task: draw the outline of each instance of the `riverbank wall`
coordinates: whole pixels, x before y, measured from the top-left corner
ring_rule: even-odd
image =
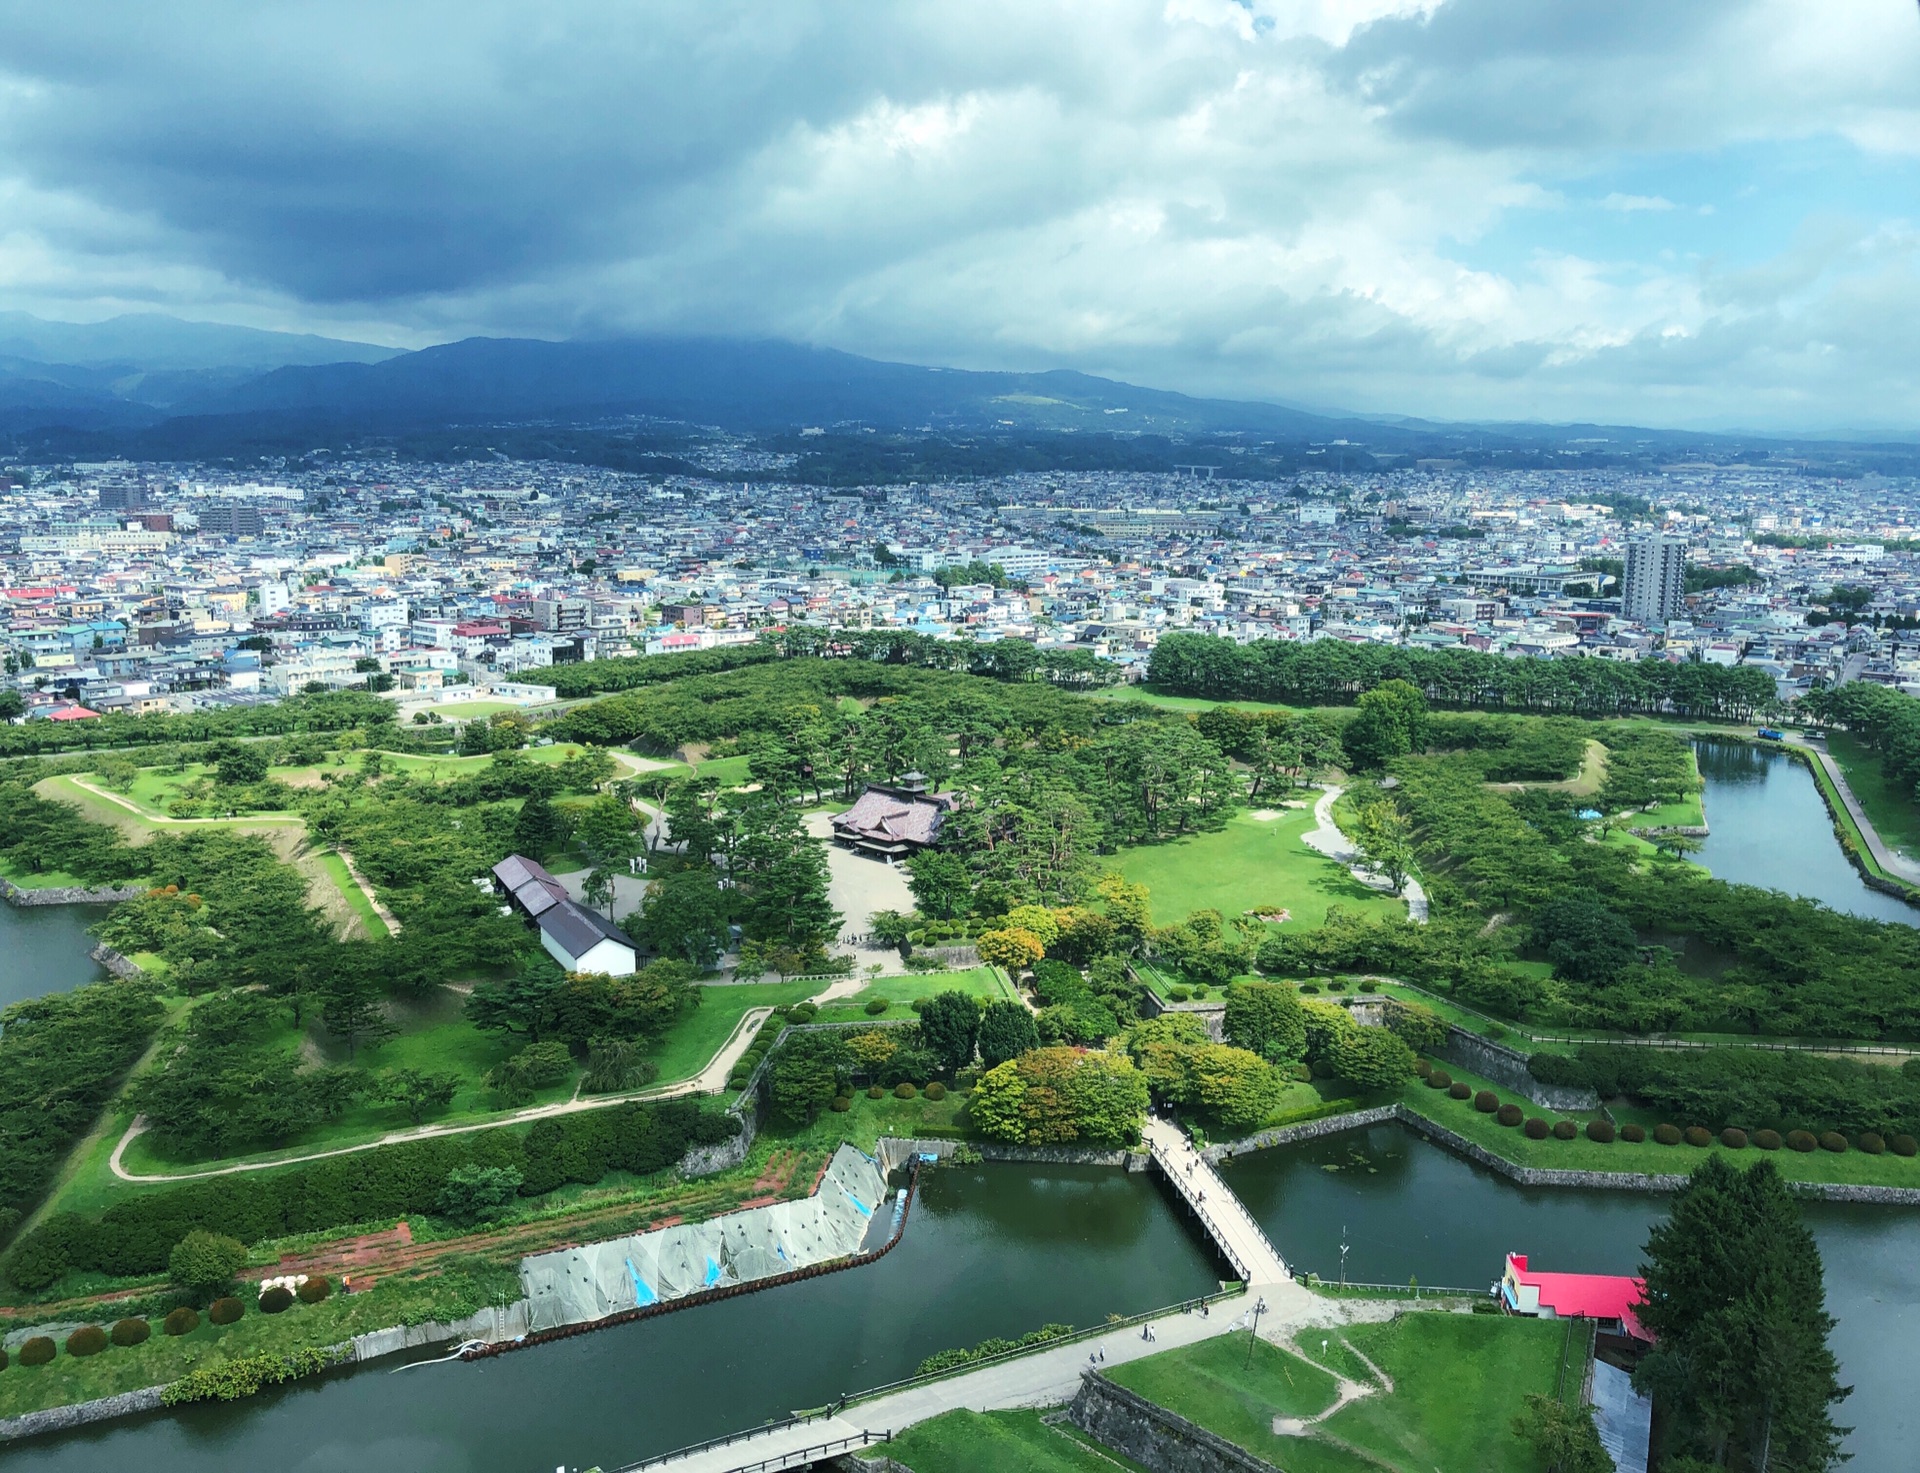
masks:
[[[1389,1122],[1400,1122],[1425,1138],[1523,1186],[1626,1191],[1661,1194],[1676,1192],[1689,1181],[1689,1173],[1652,1173],[1532,1167],[1513,1162],[1407,1107],[1402,1101],[1261,1132],[1248,1137],[1212,1145],[1201,1154],[1215,1164],[1247,1153]],[[1857,1184],[1789,1182],[1789,1188],[1799,1195],[1837,1202],[1920,1208],[1920,1189]]]
[[[0,897],[15,906],[32,907],[71,904],[112,904],[132,899],[146,892],[144,887],[78,887],[24,888],[0,875]]]

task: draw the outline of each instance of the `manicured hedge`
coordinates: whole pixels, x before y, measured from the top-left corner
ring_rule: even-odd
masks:
[[[1883,1154],[1886,1149],[1886,1140],[1876,1132],[1869,1131],[1861,1134],[1857,1139],[1856,1143],[1861,1151],[1871,1155]]]
[[[1495,1118],[1500,1125],[1508,1127],[1516,1127],[1520,1125],[1525,1114],[1517,1104],[1508,1103],[1500,1106],[1495,1113]]]
[[[1688,1145],[1697,1148],[1705,1148],[1713,1143],[1713,1134],[1703,1126],[1694,1125],[1686,1128],[1684,1138]]]
[[[1500,1107],[1500,1103],[1496,1094],[1490,1090],[1481,1090],[1474,1095],[1474,1108],[1481,1113],[1495,1113]]]
[[[836,1113],[845,1113],[851,1110],[852,1102],[851,1098],[846,1096],[836,1096],[830,1103],[830,1109]]]
[[[1552,1133],[1556,1139],[1567,1141],[1576,1139],[1579,1133],[1577,1124],[1573,1120],[1563,1119],[1554,1123]]]
[[[1425,1080],[1429,1087],[1436,1089],[1449,1089],[1454,1082],[1449,1072],[1443,1069],[1432,1069]]]
[[[294,1303],[294,1295],[283,1285],[274,1285],[259,1296],[259,1308],[263,1314],[276,1315],[283,1312]]]
[[[1838,1154],[1843,1153],[1848,1149],[1848,1144],[1844,1135],[1834,1131],[1829,1131],[1821,1134],[1818,1139],[1820,1147],[1830,1152]]]
[[[1748,1144],[1748,1138],[1746,1132],[1736,1127],[1728,1126],[1720,1132],[1720,1141],[1722,1145],[1730,1149],[1744,1149]]]
[[[1551,1134],[1551,1128],[1548,1121],[1542,1117],[1529,1117],[1524,1123],[1523,1132],[1529,1139],[1538,1140],[1544,1140]]]
[[[110,1333],[110,1339],[115,1346],[126,1347],[136,1346],[143,1343],[150,1338],[151,1330],[149,1322],[143,1318],[125,1318],[115,1323]]]
[[[1811,1132],[1796,1129],[1788,1132],[1786,1136],[1786,1143],[1789,1148],[1798,1152],[1810,1152],[1815,1149],[1818,1143],[1817,1139]]]
[[[208,1310],[208,1318],[213,1324],[223,1326],[235,1323],[244,1316],[244,1304],[238,1297],[226,1296],[213,1301]]]
[[[1920,1144],[1911,1134],[1899,1133],[1888,1138],[1889,1148],[1897,1155],[1904,1157],[1913,1157],[1920,1152]]]
[[[1683,1138],[1683,1134],[1679,1128],[1669,1123],[1661,1123],[1654,1128],[1653,1137],[1656,1143],[1669,1146],[1680,1144]]]
[[[905,1100],[913,1099],[917,1093],[916,1087],[910,1082],[902,1081],[894,1088],[894,1093],[897,1098]]]
[[[188,1306],[181,1306],[170,1311],[164,1319],[162,1328],[165,1334],[175,1337],[190,1333],[199,1327],[201,1317],[198,1311]]]
[[[1467,1100],[1472,1096],[1473,1092],[1470,1085],[1463,1081],[1456,1081],[1448,1086],[1448,1094],[1450,1098],[1463,1101]]]
[[[84,1325],[73,1331],[66,1339],[66,1348],[69,1355],[76,1357],[88,1357],[105,1350],[108,1344],[108,1334],[97,1325]]]
[[[931,1101],[938,1101],[944,1099],[947,1092],[945,1084],[937,1079],[928,1082],[923,1092],[926,1098]]]
[[[1637,1124],[1628,1124],[1620,1129],[1620,1137],[1625,1142],[1633,1144],[1644,1143],[1647,1139],[1647,1133],[1644,1127]]]
[[[111,1207],[98,1220],[60,1213],[20,1240],[7,1266],[8,1278],[26,1292],[43,1290],[70,1269],[89,1269],[125,1276],[164,1272],[172,1246],[196,1227],[240,1238],[244,1243],[433,1211],[449,1171],[468,1164],[511,1168],[522,1173],[521,1194],[532,1196],[569,1183],[591,1185],[615,1169],[643,1175],[669,1168],[692,1146],[717,1144],[739,1130],[736,1117],[704,1113],[693,1099],[629,1104],[541,1120],[528,1131],[488,1130],[337,1156],[280,1171],[222,1176],[130,1198]]]
[[[1603,1144],[1611,1144],[1615,1139],[1615,1127],[1608,1120],[1596,1118],[1588,1122],[1585,1132],[1589,1140]]]
[[[57,1347],[54,1340],[47,1336],[35,1336],[23,1342],[19,1348],[20,1365],[29,1367],[50,1364],[57,1354]]]
[[[1771,1129],[1764,1128],[1755,1132],[1753,1136],[1753,1144],[1761,1149],[1771,1151],[1780,1149],[1784,1143],[1783,1138],[1780,1133]]]

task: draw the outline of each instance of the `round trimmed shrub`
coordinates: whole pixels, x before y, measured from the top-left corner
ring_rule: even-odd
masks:
[[[1331,993],[1341,993],[1345,991],[1347,987],[1347,983],[1343,980],[1336,979],[1331,981],[1327,985],[1327,990]]]
[[[1697,1125],[1686,1127],[1684,1134],[1684,1141],[1690,1146],[1697,1148],[1704,1148],[1712,1144],[1713,1134],[1704,1127]]]
[[[1677,1127],[1669,1123],[1661,1123],[1654,1128],[1653,1138],[1656,1143],[1667,1146],[1679,1145],[1683,1138],[1681,1130]]]
[[[1721,1130],[1719,1138],[1722,1145],[1730,1149],[1739,1150],[1747,1147],[1749,1139],[1745,1131],[1737,1127],[1729,1126]]]
[[[1844,1153],[1849,1147],[1845,1137],[1838,1132],[1828,1131],[1821,1134],[1817,1140],[1821,1148],[1836,1154]]]
[[[136,1346],[150,1339],[151,1329],[149,1322],[143,1318],[126,1318],[116,1322],[112,1328],[109,1338],[114,1346],[127,1347]]]
[[[1303,1062],[1297,1062],[1289,1066],[1288,1073],[1295,1082],[1309,1082],[1313,1077],[1313,1072],[1310,1066]]]
[[[1316,983],[1308,982],[1300,985],[1299,992],[1308,995],[1318,995],[1321,991],[1321,987]]]
[[[1621,1140],[1627,1143],[1634,1144],[1644,1143],[1647,1139],[1647,1132],[1643,1126],[1636,1124],[1629,1124],[1621,1128],[1620,1133]]]
[[[1754,1133],[1752,1137],[1752,1143],[1760,1149],[1771,1151],[1780,1149],[1784,1143],[1780,1133],[1769,1128],[1762,1128]]]
[[[275,1315],[283,1312],[294,1303],[293,1293],[281,1285],[276,1285],[264,1291],[259,1300],[259,1307],[262,1313]]]
[[[1428,1079],[1434,1071],[1435,1067],[1429,1060],[1422,1058],[1417,1058],[1413,1069],[1417,1076]]]
[[[1495,1113],[1496,1122],[1505,1127],[1516,1127],[1520,1126],[1524,1117],[1524,1113],[1518,1104],[1508,1103],[1499,1107]]]
[[[750,1077],[748,1073],[736,1070],[729,1077],[727,1082],[728,1088],[737,1090],[745,1087]]]
[[[1378,989],[1378,985],[1377,981],[1369,979],[1362,981],[1359,985],[1359,991],[1364,994],[1371,994],[1376,993]]]
[[[310,1276],[296,1287],[295,1292],[297,1299],[304,1304],[314,1304],[322,1302],[330,1296],[332,1287],[330,1279],[326,1275],[316,1274]]]
[[[163,1321],[162,1327],[165,1334],[176,1337],[187,1334],[198,1328],[202,1318],[198,1311],[188,1306],[180,1306],[169,1312]]]
[[[91,1356],[105,1350],[109,1342],[106,1332],[96,1325],[84,1325],[74,1331],[67,1337],[66,1348],[70,1356],[79,1357]]]
[[[1195,984],[1192,988],[1191,993],[1193,1000],[1197,1001],[1206,999],[1209,995],[1209,990],[1207,986],[1202,984]]]
[[[937,1101],[945,1098],[947,1091],[945,1084],[937,1080],[928,1082],[923,1092],[926,1099],[933,1101]]]
[[[851,1097],[837,1096],[830,1102],[830,1109],[837,1113],[845,1113],[851,1110],[852,1102]]]
[[[1810,1132],[1796,1129],[1788,1132],[1786,1138],[1786,1144],[1789,1148],[1798,1152],[1812,1152],[1818,1144],[1816,1137]]]
[[[1475,1110],[1482,1113],[1493,1113],[1500,1108],[1500,1103],[1496,1094],[1490,1090],[1482,1090],[1475,1093],[1473,1102]]]
[[[1859,1135],[1856,1140],[1857,1147],[1862,1151],[1871,1155],[1879,1155],[1884,1153],[1886,1149],[1886,1140],[1876,1132],[1868,1131]]]
[[[208,1318],[213,1324],[223,1326],[233,1324],[242,1318],[244,1313],[244,1304],[238,1297],[226,1296],[212,1302],[208,1310]]]
[[[923,997],[913,999],[909,1004],[909,1010],[918,1015],[924,1013],[931,999]]]
[[[1454,1081],[1448,1087],[1448,1094],[1450,1098],[1462,1101],[1470,1099],[1473,1094],[1471,1087],[1464,1081]]]
[[[865,1004],[865,1011],[868,1015],[877,1016],[886,1013],[890,1006],[889,1000],[876,996]]]
[[[1564,1119],[1554,1122],[1552,1133],[1556,1139],[1567,1141],[1576,1139],[1579,1133],[1578,1125],[1574,1121]]]
[[[1168,989],[1167,997],[1170,1002],[1180,1003],[1189,1001],[1192,994],[1188,988],[1181,986],[1175,986]]]
[[[867,1089],[866,1094],[869,1099],[876,1100],[884,1098],[886,1092],[882,1086],[874,1084]]]
[[[914,1099],[917,1093],[916,1087],[911,1082],[901,1081],[894,1089],[895,1096],[902,1100]]]
[[[1920,1153],[1920,1142],[1911,1135],[1903,1133],[1894,1135],[1888,1139],[1889,1148],[1897,1155],[1910,1158]]]
[[[1447,1089],[1452,1085],[1453,1079],[1449,1072],[1443,1069],[1433,1069],[1428,1076],[1426,1082],[1430,1088],[1439,1089]]]
[[[1523,1132],[1530,1140],[1544,1140],[1551,1134],[1551,1128],[1548,1121],[1542,1117],[1529,1117],[1524,1121]]]
[[[789,1010],[788,1015],[789,1021],[796,1023],[803,1023],[812,1022],[818,1011],[817,1005],[809,1001],[793,1005]]]
[[[1614,1124],[1604,1119],[1595,1119],[1588,1122],[1585,1129],[1585,1134],[1590,1141],[1603,1144],[1610,1144],[1615,1140],[1616,1134]]]
[[[19,1348],[19,1359],[22,1366],[33,1367],[45,1365],[53,1361],[57,1353],[57,1348],[53,1338],[46,1336],[35,1336],[23,1342]]]

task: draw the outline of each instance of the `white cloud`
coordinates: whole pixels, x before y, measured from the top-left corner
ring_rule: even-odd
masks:
[[[1896,196],[1866,219],[1842,200],[1754,263],[1750,240],[1726,237],[1739,270],[1665,237],[1620,260],[1575,234],[1579,198],[1637,219],[1633,231],[1736,229],[1729,216],[1625,186],[1635,161],[1835,140],[1893,168],[1920,151],[1920,30],[1910,9],[1756,0],[1710,7],[1522,0],[1058,0],[936,0],[879,10],[834,0],[670,0],[641,12],[592,0],[528,8],[497,3],[312,4],[16,9],[0,61],[0,288],[17,307],[79,317],[135,305],[413,342],[475,330],[560,335],[586,327],[778,333],[891,356],[983,366],[1075,366],[1198,391],[1431,414],[1725,420],[1771,406],[1803,423],[1920,417],[1920,373],[1890,327],[1920,309],[1920,246]]]

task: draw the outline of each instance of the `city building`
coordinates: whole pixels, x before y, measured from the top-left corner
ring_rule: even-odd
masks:
[[[1683,604],[1687,547],[1686,540],[1657,533],[1629,543],[1626,552],[1623,583],[1622,612],[1627,619],[1644,624],[1664,624],[1677,616]]]

